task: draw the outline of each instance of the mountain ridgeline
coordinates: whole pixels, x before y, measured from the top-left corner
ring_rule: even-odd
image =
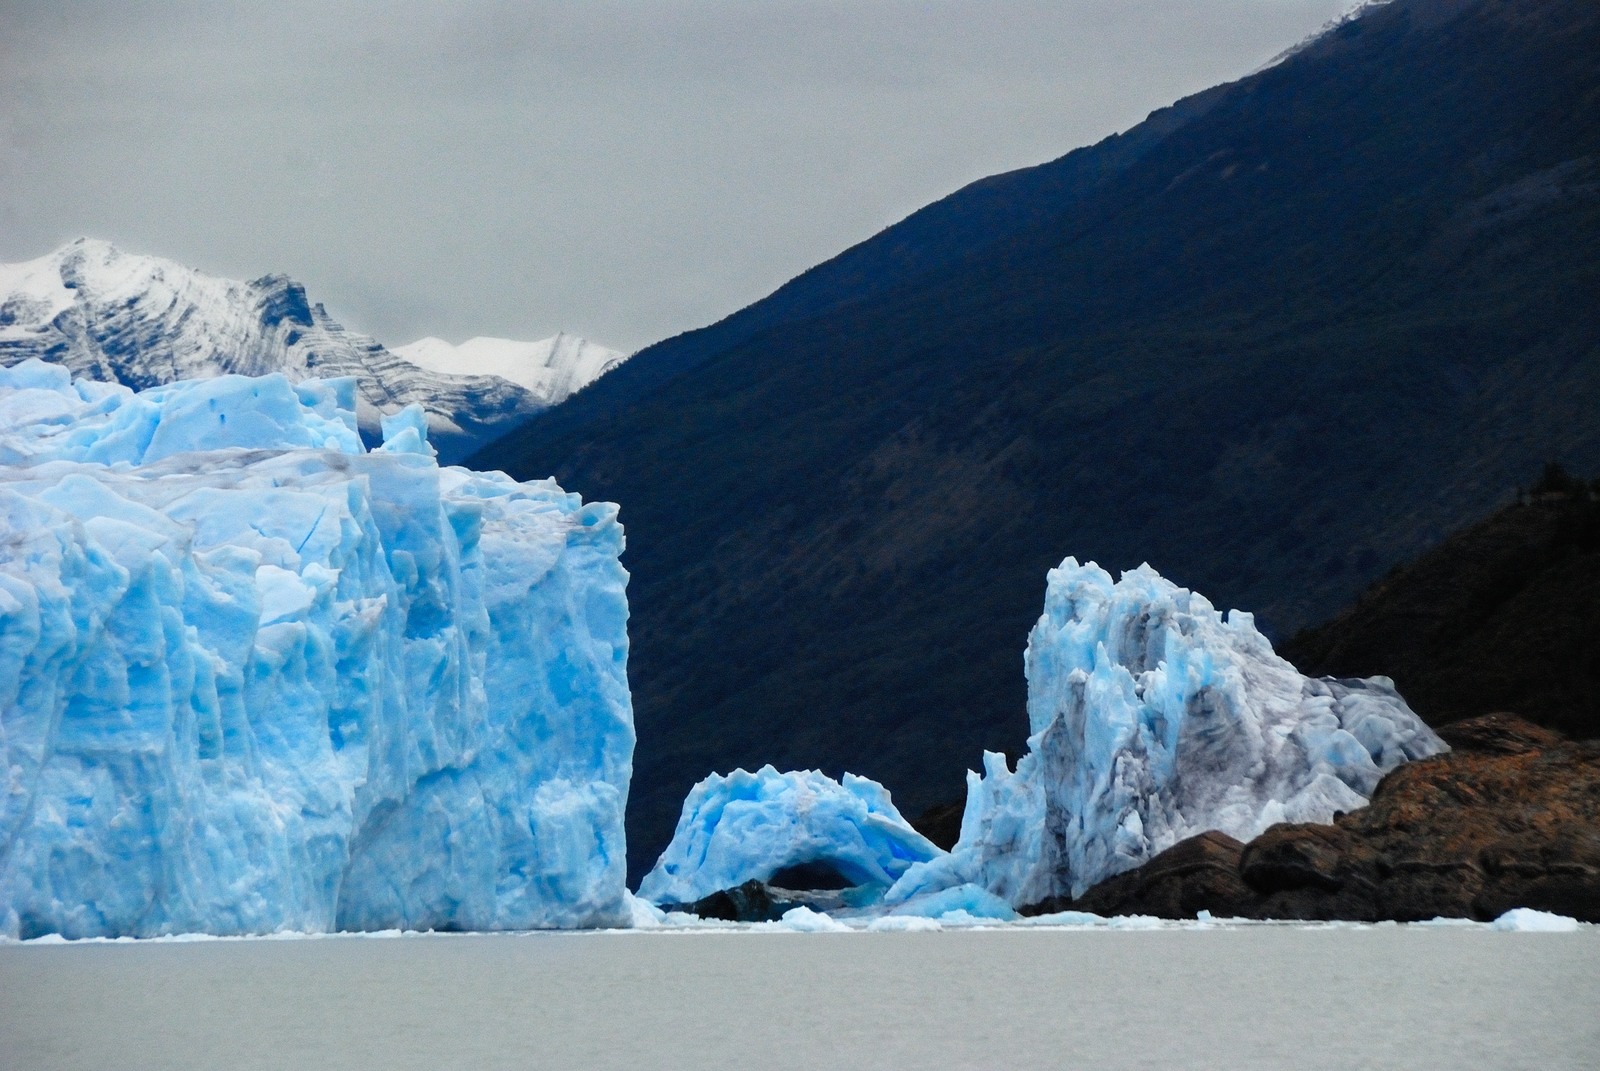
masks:
[[[762,764],[854,771],[884,781],[907,814],[954,795],[984,748],[1019,751],[1026,731],[1021,647],[1043,599],[1045,571],[1069,554],[1119,570],[1145,561],[1224,606],[1249,608],[1280,637],[1332,614],[1385,570],[1509,499],[1517,482],[1552,456],[1583,472],[1600,467],[1600,6],[1581,0],[1395,0],[1340,25],[1270,69],[1179,103],[1124,134],[1042,166],[977,182],[820,266],[723,322],[652,346],[584,393],[479,453],[474,462],[525,477],[554,473],[568,489],[621,503],[628,532],[633,682],[639,742],[630,808],[630,857],[637,874],[667,840],[686,789],[706,772]]]
[[[270,275],[246,282],[213,277],[163,258],[126,253],[103,241],[80,239],[36,260],[0,265],[0,367],[35,358],[67,366],[75,375],[142,389],[180,380],[228,374],[287,374],[291,380],[353,376],[358,384],[358,422],[368,443],[381,442],[381,418],[414,403],[424,407],[432,441],[446,462],[455,462],[566,397],[626,359],[625,355],[567,335],[532,343],[476,338],[459,348],[432,338],[393,351],[335,321],[321,303],[311,303],[303,286],[285,275]]]

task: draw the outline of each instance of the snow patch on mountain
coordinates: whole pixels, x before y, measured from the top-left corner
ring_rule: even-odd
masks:
[[[625,361],[629,355],[563,332],[535,343],[492,337],[474,337],[458,345],[430,336],[393,349],[395,354],[419,367],[444,374],[494,375],[524,387],[545,405],[553,407]]]
[[[348,330],[307,297],[303,286],[280,274],[245,282],[216,278],[161,258],[126,253],[103,241],[80,239],[36,260],[0,265],[0,367],[36,358],[66,366],[76,376],[121,384],[139,390],[171,382],[229,374],[257,376],[280,372],[293,380],[354,376],[358,382],[357,415],[362,434],[372,443],[381,438],[381,418],[416,403],[426,411],[429,435],[445,463],[456,461],[557,402],[619,362],[616,353],[569,336],[555,336],[539,375],[505,377],[490,369],[516,365],[509,340],[478,362],[468,359],[435,367],[405,359],[369,337]]]

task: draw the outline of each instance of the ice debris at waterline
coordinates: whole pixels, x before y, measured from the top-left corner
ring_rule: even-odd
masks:
[[[627,924],[623,821],[634,740],[628,682],[623,536],[614,505],[582,502],[550,481],[527,483],[435,464],[415,408],[388,421],[386,446],[365,454],[355,429],[354,382],[225,376],[139,392],[70,378],[63,368],[31,361],[0,371],[0,859],[0,932],[25,937],[448,928],[481,929]]]
[[[726,776],[714,774],[697,784],[687,796],[673,839],[640,885],[639,896],[654,903],[690,904],[710,894],[754,879],[796,889],[854,886],[874,887],[879,894],[915,863],[928,861],[944,853],[909,825],[894,806],[887,790],[875,781],[846,772],[841,783],[817,771],[779,772],[769,765],[754,773],[739,769]]]
[[[1024,663],[1029,686],[1030,747],[1013,774],[1002,754],[985,754],[985,776],[970,774],[960,840],[951,854],[910,870],[886,896],[890,904],[970,881],[1019,906],[1081,894],[1105,877],[1131,869],[1184,838],[1215,828],[1246,842],[1276,822],[1330,822],[1337,812],[1363,807],[1383,773],[1404,762],[1447,750],[1444,744],[1408,707],[1388,679],[1340,680],[1307,678],[1274,652],[1247,612],[1218,613],[1204,597],[1169,582],[1148,566],[1127,572],[1117,584],[1104,569],[1068,558],[1048,575],[1045,611],[1030,635]]]
[[[1528,908],[1515,908],[1505,912],[1489,924],[1492,930],[1510,932],[1576,932],[1580,927],[1578,920],[1570,917]]]

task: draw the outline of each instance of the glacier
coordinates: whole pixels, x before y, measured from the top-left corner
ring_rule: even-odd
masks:
[[[753,773],[738,769],[727,775],[714,774],[699,782],[688,794],[673,838],[639,886],[639,898],[657,904],[690,904],[710,894],[755,880],[784,885],[785,872],[791,868],[828,869],[851,885],[885,890],[913,865],[941,856],[943,852],[909,825],[894,806],[888,791],[875,781],[845,772],[842,783],[814,770],[781,772],[769,765]]]
[[[1219,830],[1246,842],[1277,822],[1331,822],[1336,813],[1364,806],[1382,775],[1399,764],[1443,751],[1447,747],[1408,707],[1387,678],[1340,680],[1307,678],[1274,652],[1247,612],[1218,613],[1203,596],[1173,584],[1146,564],[1115,581],[1099,566],[1069,558],[1048,574],[1045,610],[1030,635],[1024,661],[1028,684],[1029,748],[1013,772],[1002,754],[985,753],[983,776],[970,772],[960,837],[952,852],[909,868],[884,898],[888,904],[907,903],[948,888],[974,883],[1020,908],[1052,898],[1075,898],[1103,879],[1135,867],[1166,848],[1201,831]]]
[[[623,539],[615,505],[584,502],[555,485],[439,466],[426,439],[426,415],[414,405],[386,418],[385,445],[368,452],[358,434],[355,381],[222,376],[136,391],[73,377],[62,366],[29,359],[0,373],[0,935],[29,938],[400,929],[490,929],[627,925],[634,914],[625,886],[623,817],[633,754]]]
[[[615,367],[626,355],[566,334],[537,343],[477,339],[457,349],[430,339],[396,351],[342,326],[294,280],[279,274],[244,282],[214,277],[162,258],[128,253],[104,241],[80,238],[38,259],[0,265],[0,365],[13,365],[32,357],[64,365],[77,376],[142,389],[171,382],[227,374],[262,375],[281,372],[293,381],[355,376],[357,421],[367,440],[378,441],[382,418],[417,403],[426,411],[430,438],[446,463],[461,459]]]

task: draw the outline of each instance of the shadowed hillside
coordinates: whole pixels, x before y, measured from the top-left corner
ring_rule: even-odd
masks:
[[[1415,710],[1434,725],[1499,711],[1511,711],[1577,739],[1600,737],[1600,506],[1595,489],[1552,465],[1527,498],[1452,536],[1416,561],[1392,572],[1331,622],[1299,633],[1281,649],[1306,674],[1347,676],[1389,675]]]
[[[849,769],[885,781],[908,814],[953,795],[984,747],[1019,751],[1025,731],[1021,646],[1042,602],[1045,571],[1069,553],[1119,570],[1146,560],[1222,605],[1252,608],[1280,636],[1336,611],[1379,574],[1507,499],[1517,481],[1553,455],[1586,472],[1600,462],[1600,6],[1578,0],[1397,0],[1344,25],[1270,70],[1189,100],[1123,136],[1038,168],[977,183],[833,260],[723,323],[660,344],[475,460],[525,476],[555,473],[570,490],[620,502],[628,529],[633,681],[639,741],[630,807],[631,864],[649,867],[694,779],[741,764]]]

